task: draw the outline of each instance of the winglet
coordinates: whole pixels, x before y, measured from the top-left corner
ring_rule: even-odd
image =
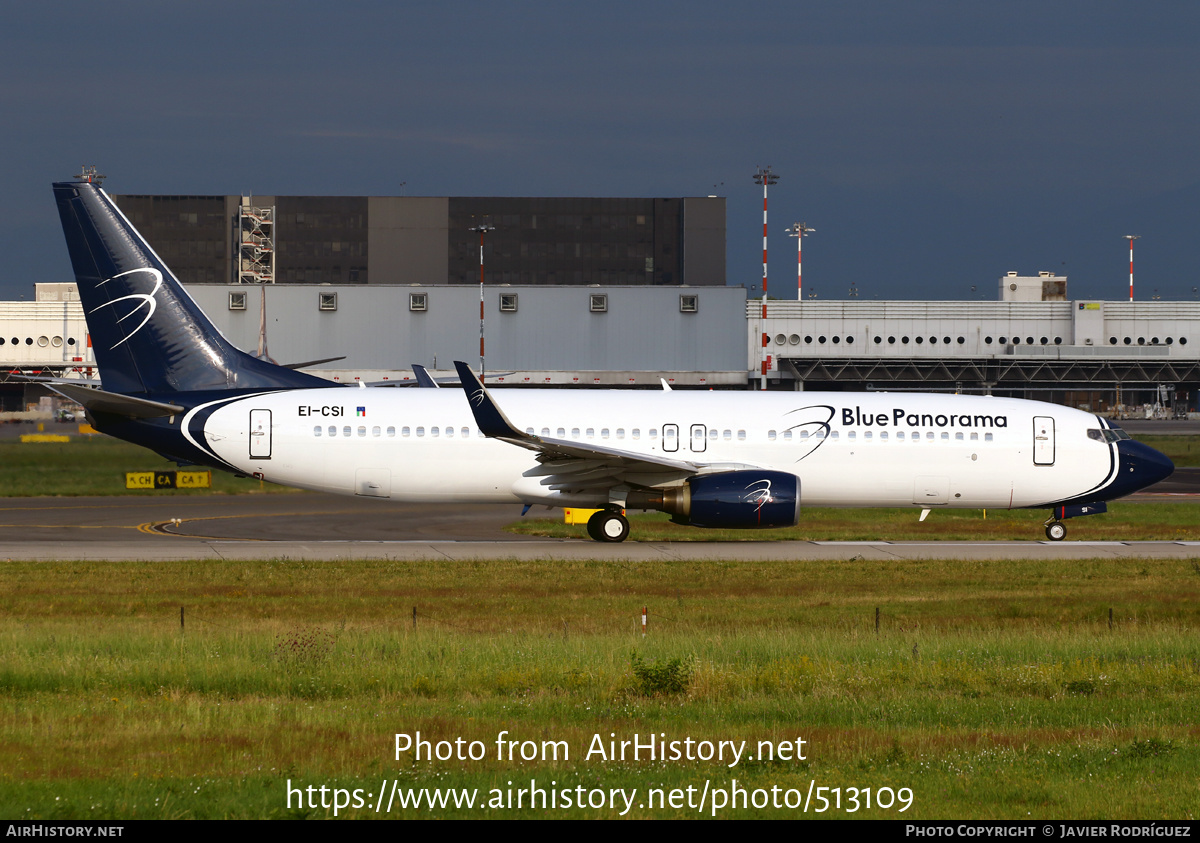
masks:
[[[429,374],[425,367],[418,364],[412,364],[414,375],[417,382],[417,386],[421,388],[440,388],[440,385]]]
[[[467,364],[461,361],[455,361],[455,366],[476,422],[484,436],[514,441],[528,442],[537,440],[516,428],[495,403],[486,389]]]

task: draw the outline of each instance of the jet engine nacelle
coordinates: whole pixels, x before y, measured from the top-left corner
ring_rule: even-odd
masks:
[[[673,516],[672,521],[699,527],[739,529],[752,528],[789,527],[797,524],[800,508],[800,479],[793,474],[774,471],[743,470],[691,477],[684,486],[664,494],[662,508]]]

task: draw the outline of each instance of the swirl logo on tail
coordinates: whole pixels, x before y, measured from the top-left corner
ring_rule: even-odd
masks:
[[[98,287],[116,279],[135,273],[144,272],[151,274],[155,280],[155,285],[149,293],[134,293],[111,300],[100,305],[88,313],[94,313],[104,307],[111,306],[123,301],[133,300],[137,302],[126,314],[117,318],[118,325],[144,309],[144,316],[141,322],[128,334],[111,346],[110,350],[114,349],[122,344],[139,332],[152,317],[156,311],[157,305],[154,296],[162,286],[163,282],[162,274],[156,269],[145,267],[126,271],[113,276],[100,283]]]

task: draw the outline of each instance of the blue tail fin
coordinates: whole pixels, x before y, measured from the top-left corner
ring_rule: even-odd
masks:
[[[157,394],[213,390],[329,387],[330,382],[258,359],[233,347],[216,329],[145,240],[98,185],[87,181],[56,183],[53,187],[94,351],[105,390],[123,394]]]

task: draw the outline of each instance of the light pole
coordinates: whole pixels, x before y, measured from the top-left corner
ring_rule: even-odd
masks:
[[[767,255],[767,206],[768,186],[777,183],[779,177],[768,167],[759,167],[754,175],[755,183],[763,186],[763,256],[762,289],[761,333],[762,351],[760,383],[760,389],[765,391],[767,387],[767,355],[768,335],[766,331],[767,309],[768,270]]]
[[[1129,300],[1131,303],[1134,299],[1134,292],[1133,294],[1134,285],[1133,252],[1134,240],[1139,239],[1140,235],[1125,235],[1125,238],[1129,240]]]
[[[484,235],[496,229],[489,223],[483,222],[470,228],[469,231],[477,231],[479,235],[480,299],[479,317],[480,323],[479,344],[480,366],[480,381],[484,381],[485,371],[484,306]]]
[[[798,269],[797,300],[799,301],[803,299],[802,288],[802,241],[803,237],[816,230],[802,222],[794,224],[785,231],[789,231],[789,236],[797,238],[797,265]]]

